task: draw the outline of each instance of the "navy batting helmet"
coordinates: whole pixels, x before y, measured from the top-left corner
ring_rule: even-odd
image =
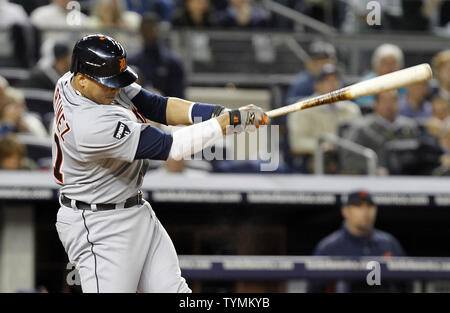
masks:
[[[136,81],[138,76],[126,63],[126,51],[120,43],[111,37],[101,34],[83,36],[74,46],[70,71],[75,74],[81,73],[94,80],[110,88],[121,88],[129,85]]]

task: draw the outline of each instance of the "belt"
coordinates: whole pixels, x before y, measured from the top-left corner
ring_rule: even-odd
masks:
[[[115,203],[109,204],[110,203],[104,204],[91,204],[76,200],[72,200],[64,195],[61,195],[60,199],[62,204],[65,206],[74,208],[82,210],[101,211],[112,210],[119,208],[129,208],[139,204],[142,204],[143,200],[141,190],[136,195],[129,198],[124,202],[119,204],[113,204]],[[71,205],[74,201],[73,206]]]

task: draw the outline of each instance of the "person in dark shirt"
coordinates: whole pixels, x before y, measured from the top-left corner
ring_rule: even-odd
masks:
[[[29,78],[17,84],[17,87],[26,88],[45,89],[53,92],[55,88],[55,84],[62,75],[68,71],[69,71],[71,59],[71,51],[67,45],[61,43],[57,43],[52,45],[51,49],[42,57],[46,60],[40,63],[32,70]]]
[[[211,13],[211,7],[210,0],[183,0],[183,7],[175,12],[175,16],[171,23],[176,27],[178,26],[189,27],[208,27],[215,26],[216,22]]]
[[[141,23],[140,30],[144,46],[142,51],[129,58],[129,64],[134,65],[141,69],[144,77],[144,83],[158,90],[164,96],[184,98],[185,80],[184,68],[181,60],[159,42],[158,37],[158,31],[159,19],[154,13],[148,13],[143,18]]]
[[[428,82],[420,82],[413,85],[407,87],[407,93],[399,98],[399,115],[405,116],[413,119],[420,124],[423,124],[426,120],[430,118],[432,114],[432,105],[428,99],[430,92]]]
[[[315,249],[313,255],[320,256],[347,256],[351,257],[370,256],[405,256],[405,252],[399,242],[390,234],[374,228],[377,212],[377,208],[370,194],[364,190],[359,190],[349,194],[347,200],[341,210],[344,221],[342,227],[338,230],[321,240]],[[379,286],[368,286],[365,280],[361,281],[340,280],[331,282],[317,281],[311,281],[308,283],[307,292],[396,292],[400,291],[405,287],[397,283],[384,282]]]
[[[173,12],[175,8],[175,2],[177,1],[171,0],[126,0],[127,9],[139,13],[140,15],[144,15],[149,12],[153,12],[157,14],[161,19],[161,20],[166,22],[170,22]]]
[[[219,12],[218,13],[217,17],[219,25],[223,27],[255,28],[267,27],[270,23],[270,18],[267,12],[260,8],[254,7],[252,4],[252,0],[228,0],[229,4],[226,9]]]
[[[310,59],[308,61],[306,65],[306,69],[298,74],[291,83],[286,95],[286,100],[287,104],[293,103],[304,97],[311,96],[315,91],[314,84],[315,86],[316,79],[319,75],[324,65],[331,63],[332,64],[336,64],[336,51],[333,45],[327,42],[321,41],[315,41],[310,45],[309,50]]]
[[[226,0],[213,0],[211,1],[213,6],[215,10],[222,10],[226,8],[228,4],[228,1]]]
[[[422,11],[423,17],[427,19],[429,23],[429,27],[446,27],[450,21],[450,2],[443,0],[423,0]]]

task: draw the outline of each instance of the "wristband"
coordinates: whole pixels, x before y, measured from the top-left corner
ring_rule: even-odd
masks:
[[[211,118],[217,117],[217,116],[221,115],[221,114],[225,109],[225,107],[220,105],[216,105],[213,110],[211,114]]]
[[[189,109],[189,118],[191,123],[200,122],[202,122],[218,116],[225,110],[225,107],[218,105],[213,104],[201,103],[197,102],[197,103],[192,104]]]
[[[239,110],[231,110],[230,112],[229,110],[230,121],[230,125],[235,126],[240,125],[241,123],[241,114]]]

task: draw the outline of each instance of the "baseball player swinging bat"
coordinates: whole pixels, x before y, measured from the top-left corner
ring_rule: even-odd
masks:
[[[348,86],[329,93],[297,102],[293,104],[278,108],[265,113],[271,118],[281,116],[286,114],[329,103],[345,100],[349,100],[399,88],[403,87],[431,79],[432,75],[432,71],[429,65],[426,63],[411,67],[384,75]]]

